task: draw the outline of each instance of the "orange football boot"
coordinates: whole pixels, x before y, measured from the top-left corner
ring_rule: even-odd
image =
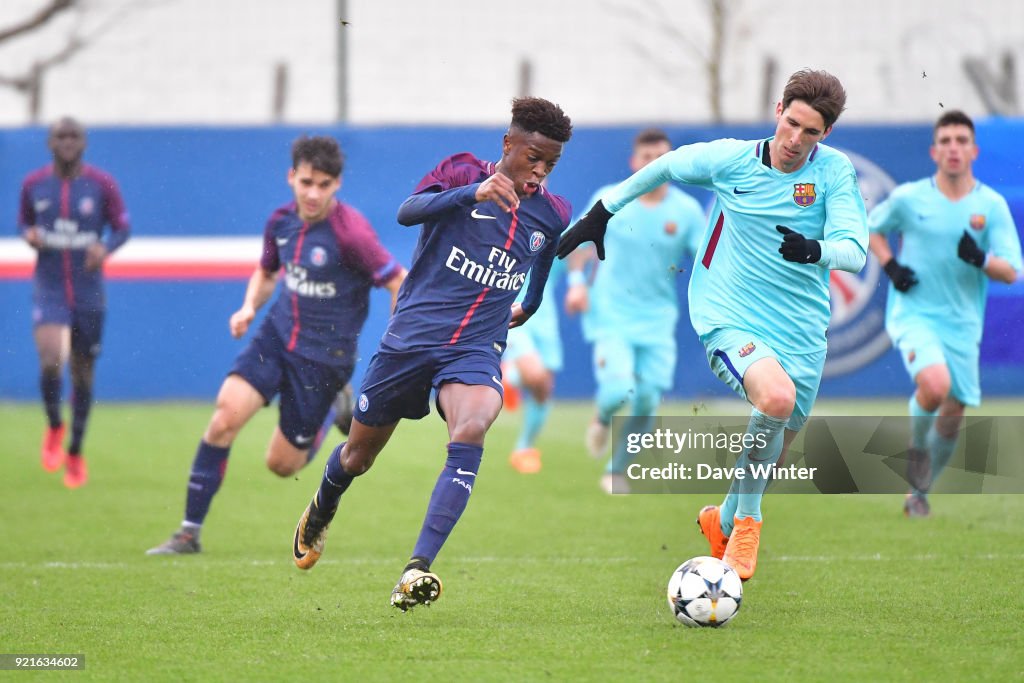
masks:
[[[538,449],[534,448],[515,449],[509,456],[509,462],[511,466],[519,472],[525,474],[533,474],[539,472],[542,466],[541,453]]]
[[[756,569],[757,559],[762,522],[758,521],[751,517],[741,518],[735,517],[734,526],[722,559],[734,569],[742,580],[747,580],[752,577]]]
[[[70,489],[75,489],[84,485],[88,479],[88,473],[86,464],[81,455],[68,455],[65,464],[65,472],[63,482],[66,487]]]
[[[41,450],[41,462],[43,469],[49,472],[54,472],[60,469],[65,464],[66,454],[62,444],[65,433],[65,426],[62,424],[55,428],[47,428],[45,433]]]
[[[715,558],[722,559],[730,538],[721,531],[720,516],[720,510],[718,506],[709,505],[702,508],[698,514],[697,522],[703,535],[707,538],[710,546],[710,555]]]

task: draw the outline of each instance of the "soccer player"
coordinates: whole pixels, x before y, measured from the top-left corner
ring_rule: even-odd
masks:
[[[686,270],[679,264],[685,254],[694,255],[698,250],[705,223],[704,212],[695,198],[668,184],[661,184],[623,207],[609,222],[605,241],[610,248],[607,260],[596,269],[589,288],[583,270],[594,257],[592,248],[576,250],[570,260],[570,285],[566,298],[566,311],[582,313],[583,335],[593,346],[593,366],[597,385],[596,413],[586,433],[586,444],[592,456],[601,457],[608,447],[611,416],[627,405],[629,414],[601,479],[601,487],[608,493],[628,493],[628,485],[623,474],[632,457],[626,451],[625,433],[649,432],[663,393],[672,386],[676,359],[675,329],[678,318],[677,278]],[[634,173],[673,149],[665,131],[647,128],[636,135],[628,165]],[[597,191],[586,206],[591,206],[612,187],[606,186]]]
[[[22,239],[39,252],[34,273],[33,319],[35,343],[40,361],[40,387],[48,424],[41,447],[42,467],[51,472],[65,466],[64,485],[76,489],[87,482],[87,469],[82,453],[83,440],[93,400],[94,366],[101,349],[105,305],[102,265],[106,258],[129,239],[129,218],[117,183],[108,173],[83,162],[87,131],[73,118],[63,117],[50,128],[48,140],[52,163],[26,176],[21,190],[18,226]],[[62,376],[70,355],[72,426],[67,452],[63,447],[65,428],[62,418]],[[104,226],[110,226],[110,233],[104,238]]]
[[[978,154],[973,121],[960,110],[944,113],[935,124],[930,152],[937,169],[933,176],[901,185],[884,201],[874,208],[869,217],[870,248],[882,264],[891,281],[886,310],[886,328],[917,388],[909,400],[911,439],[908,455],[910,490],[904,502],[904,513],[912,518],[930,515],[927,491],[951,458],[966,405],[980,405],[979,354],[988,281],[1014,282],[1023,265],[1018,234],[1005,199],[973,176],[972,165]],[[900,235],[899,261],[895,258],[887,237],[893,231]]]
[[[520,473],[530,474],[539,472],[542,466],[542,452],[534,445],[550,414],[555,374],[563,368],[563,354],[555,289],[563,267],[560,261],[553,263],[544,291],[543,302],[530,319],[530,324],[509,330],[502,365],[505,383],[505,404],[509,407],[509,387],[522,394],[523,420],[515,446],[509,457],[509,464]],[[528,277],[524,290],[529,286]]]
[[[266,466],[278,476],[289,477],[309,462],[311,447],[334,401],[351,376],[356,359],[357,337],[367,317],[370,287],[384,287],[392,293],[392,307],[407,271],[382,247],[375,232],[361,213],[334,197],[342,183],[343,155],[336,141],[329,137],[301,137],[294,142],[288,180],[295,199],[273,212],[265,227],[262,259],[249,280],[241,308],[229,318],[231,336],[239,339],[246,333],[259,308],[272,298],[280,270],[284,270],[281,291],[246,348],[240,353],[220,388],[215,409],[196,452],[187,488],[184,522],[168,541],[146,552],[153,555],[200,553],[200,531],[213,498],[223,481],[232,442],[251,417],[279,394],[279,421],[268,443]]]
[[[300,518],[293,537],[294,562],[302,569],[312,568],[323,552],[326,532],[342,496],[354,478],[367,472],[403,418],[420,419],[428,414],[431,391],[436,391],[435,404],[448,429],[447,459],[431,495],[422,527],[411,557],[391,595],[391,604],[402,611],[438,599],[443,584],[430,566],[465,509],[479,471],[486,433],[503,405],[500,361],[509,327],[521,326],[539,307],[559,236],[569,222],[571,208],[564,199],[549,192],[542,184],[555,167],[572,132],[571,122],[557,105],[537,97],[513,99],[511,123],[504,137],[499,162],[482,161],[469,153],[453,154],[428,173],[398,210],[398,222],[408,226],[423,224],[408,277],[400,292],[394,315],[364,378],[347,443],[340,444],[329,456],[320,487]],[[530,271],[530,286],[522,303],[513,303]]]
[[[777,124],[773,138],[748,141],[725,139],[680,147],[651,163],[609,191],[562,237],[557,254],[564,258],[584,241],[594,241],[600,259],[604,256],[604,235],[610,218],[637,197],[672,179],[710,189],[716,197],[689,287],[690,319],[704,346],[714,374],[753,406],[746,441],[755,445],[741,454],[737,466],[746,470],[747,477],[734,480],[722,505],[704,507],[697,519],[710,544],[710,554],[728,562],[744,580],[755,573],[761,526],[761,498],[768,480],[750,465],[776,463],[805,423],[816,397],[825,357],[827,326],[830,318],[829,278],[832,268],[857,273],[865,263],[868,237],[865,211],[852,163],[843,153],[822,144],[845,106],[845,92],[838,79],[824,71],[802,70],[792,74],[776,107]]]

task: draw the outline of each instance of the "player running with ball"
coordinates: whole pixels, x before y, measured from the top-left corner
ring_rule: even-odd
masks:
[[[630,201],[669,180],[701,186],[717,195],[689,286],[690,320],[704,345],[711,368],[719,378],[754,406],[747,431],[756,446],[741,453],[737,466],[777,463],[810,415],[824,366],[829,317],[829,276],[832,269],[858,273],[865,263],[868,238],[865,210],[852,163],[843,153],[822,144],[844,108],[846,96],[839,79],[823,71],[802,70],[792,74],[776,107],[777,126],[773,138],[748,141],[725,139],[683,146],[657,159],[609,191],[565,234],[558,247],[558,257],[565,257],[583,242],[594,241],[600,258],[604,255],[603,239],[609,219]],[[762,521],[760,501],[769,479],[755,475],[734,481],[722,504],[701,509],[697,520],[711,547],[710,553],[730,564],[744,580],[755,573]]]
[[[391,604],[402,611],[438,599],[443,584],[430,567],[467,505],[479,472],[486,433],[502,408],[501,358],[509,325],[520,326],[538,309],[559,236],[569,222],[571,206],[541,185],[555,167],[572,132],[571,122],[558,106],[546,100],[530,97],[513,100],[511,125],[503,139],[501,159],[497,163],[483,161],[468,153],[453,154],[428,173],[398,210],[398,221],[405,226],[423,225],[408,276],[400,290],[395,312],[364,377],[348,441],[330,453],[319,489],[299,520],[293,539],[294,562],[302,569],[311,569],[323,552],[326,531],[346,490],[357,476],[366,474],[402,419],[420,419],[428,414],[431,391],[436,391],[436,405],[449,430],[445,462],[432,492],[418,540],[391,597]],[[522,303],[513,303],[529,272],[531,282]]]

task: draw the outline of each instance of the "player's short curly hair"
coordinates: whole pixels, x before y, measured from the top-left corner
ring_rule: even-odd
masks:
[[[295,140],[292,146],[292,165],[295,170],[303,163],[309,163],[313,168],[335,178],[341,177],[344,164],[344,156],[338,143],[334,138],[326,136],[317,136],[311,137],[305,135]]]
[[[821,114],[827,131],[836,121],[845,108],[846,93],[839,79],[826,71],[803,69],[792,74],[784,89],[782,101],[783,109],[787,109],[793,100],[801,100]]]
[[[572,134],[572,123],[559,106],[547,100],[536,97],[523,97],[512,99],[512,119],[511,126],[525,132],[537,132],[555,141],[563,143],[568,141]]]

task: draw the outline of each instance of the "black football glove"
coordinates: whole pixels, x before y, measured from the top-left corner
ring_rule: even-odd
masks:
[[[607,225],[613,214],[606,209],[599,199],[584,216],[562,235],[557,245],[556,254],[559,259],[564,259],[584,242],[592,241],[595,246],[599,260],[604,260],[605,256],[604,241]]]
[[[965,229],[958,245],[958,257],[969,264],[979,268],[983,268],[986,258],[986,253],[979,247],[977,243]]]
[[[913,286],[919,283],[915,273],[912,269],[901,264],[894,258],[891,258],[883,267],[884,270],[896,289],[901,292],[906,292]]]
[[[806,264],[817,263],[821,257],[821,244],[816,240],[808,239],[800,233],[796,232],[785,226],[777,225],[776,230],[784,236],[779,251],[783,256],[784,260],[797,263]]]

